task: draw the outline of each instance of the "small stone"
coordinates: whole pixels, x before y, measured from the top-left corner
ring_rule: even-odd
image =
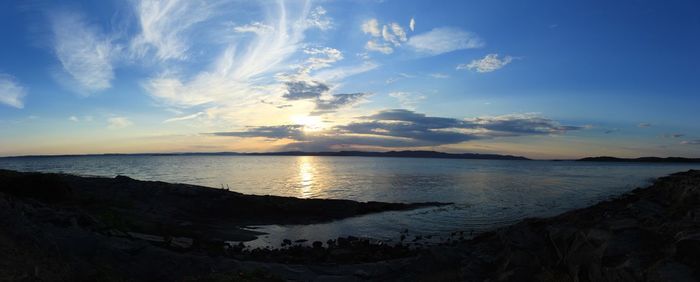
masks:
[[[368,278],[370,277],[369,273],[365,272],[367,271],[362,270],[358,270],[354,272],[354,276],[356,276],[362,278]]]
[[[193,243],[193,239],[184,237],[175,237],[171,239],[170,244],[170,245],[174,247],[186,249],[191,247]]]
[[[160,243],[164,243],[165,241],[164,237],[155,235],[146,234],[134,232],[127,232],[127,234],[131,237],[135,239],[143,240],[153,242]]]

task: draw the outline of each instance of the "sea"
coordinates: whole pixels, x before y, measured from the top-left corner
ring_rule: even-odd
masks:
[[[247,194],[392,202],[444,202],[452,205],[395,212],[386,212],[361,216],[319,224],[250,226],[249,228],[265,234],[246,244],[250,247],[277,247],[283,239],[306,241],[322,241],[343,236],[353,236],[388,242],[397,242],[402,237],[445,240],[458,234],[469,236],[514,223],[527,217],[545,217],[584,207],[615,197],[639,187],[648,186],[655,178],[677,172],[700,168],[700,164],[497,160],[358,157],[278,156],[150,155],[106,155],[102,156],[76,156],[0,158],[0,168],[22,171],[57,172],[88,176],[112,177],[122,175],[141,180],[152,180],[200,185],[219,189],[224,188]]]

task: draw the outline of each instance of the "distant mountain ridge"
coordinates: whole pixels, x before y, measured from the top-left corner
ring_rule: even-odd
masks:
[[[448,153],[433,151],[399,151],[377,152],[355,151],[322,152],[313,152],[290,151],[286,152],[260,153],[247,153],[244,155],[248,155],[295,156],[350,156],[373,157],[415,158],[430,158],[453,159],[487,159],[510,160],[530,160],[530,159],[520,156],[493,154],[462,153],[460,154]]]
[[[672,157],[668,157],[664,158],[658,157],[651,157],[629,158],[621,158],[606,156],[601,156],[597,157],[588,157],[576,160],[579,161],[602,162],[638,162],[661,163],[700,163],[700,158],[694,158]]]
[[[448,153],[435,151],[421,150],[404,150],[402,151],[388,151],[384,152],[362,151],[327,151],[315,152],[293,151],[244,153],[240,152],[200,152],[146,153],[128,153],[124,154],[118,153],[92,154],[38,155],[10,156],[0,158],[31,158],[54,157],[108,156],[332,156],[355,157],[380,157],[403,158],[425,158],[448,159],[471,159],[494,160],[533,160],[526,157],[520,156],[496,154],[462,153]],[[700,163],[700,158],[670,157],[651,157],[629,158],[622,158],[607,156],[599,156],[595,157],[587,157],[579,159],[554,159],[548,161],[566,161],[589,162],[634,162],[657,163]]]
[[[503,160],[530,160],[529,158],[518,156],[494,154],[462,153],[449,153],[433,151],[396,151],[378,152],[360,151],[314,152],[292,151],[284,151],[282,152],[270,152],[250,153],[228,152],[196,152],[174,153],[146,153],[124,154],[97,154],[75,155],[51,155],[19,156],[9,158],[34,157],[57,157],[80,156],[186,156],[190,155],[209,156],[304,156],[345,156],[368,157],[416,158],[460,159],[480,159]]]

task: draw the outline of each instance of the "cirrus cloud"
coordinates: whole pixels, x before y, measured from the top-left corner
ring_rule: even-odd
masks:
[[[24,107],[23,99],[26,95],[26,91],[23,86],[20,85],[16,78],[10,75],[0,73],[0,104],[3,104],[20,109]]]
[[[77,85],[77,91],[83,94],[88,94],[110,88],[111,82],[114,78],[113,62],[119,54],[119,47],[112,43],[112,39],[100,32],[98,28],[87,24],[81,16],[75,13],[60,12],[53,15],[51,22],[53,37],[54,51],[64,70]]]
[[[686,145],[700,145],[700,139],[696,139],[694,140],[686,140],[681,142],[681,144]]]
[[[149,52],[154,51],[157,59],[161,61],[173,59],[181,60],[186,59],[188,55],[189,45],[187,40],[185,40],[185,36],[192,26],[204,21],[210,17],[215,7],[203,1],[173,0],[145,0],[141,1],[135,1],[133,7],[139,23],[141,31],[131,42],[131,50],[135,56],[142,57],[146,56]]]
[[[124,117],[112,117],[107,120],[108,122],[108,128],[113,129],[119,129],[128,127],[134,124],[128,118]]]
[[[309,82],[306,84],[296,83],[294,79],[285,78],[281,83],[268,79],[279,71],[289,69],[289,59],[301,48],[305,30],[312,28],[325,28],[326,18],[324,10],[317,9],[311,10],[307,3],[298,6],[296,2],[291,4],[280,1],[265,9],[271,11],[264,22],[258,21],[242,27],[238,30],[249,32],[263,26],[271,26],[264,32],[254,32],[245,48],[238,48],[237,42],[229,43],[216,59],[211,63],[209,68],[189,77],[184,77],[175,70],[163,72],[160,76],[149,79],[144,85],[148,93],[158,100],[170,105],[185,108],[207,105],[219,108],[217,113],[234,112],[238,109],[251,106],[266,98],[287,90],[289,98],[294,98],[311,95],[309,91],[323,92],[325,88],[319,84]],[[307,65],[307,69],[318,68],[337,58],[337,56],[329,59],[314,61]],[[321,53],[335,55],[331,50],[325,49],[311,50],[312,56]],[[320,88],[312,89],[307,84]],[[215,117],[214,111],[208,117]],[[302,93],[295,93],[298,89]]]
[[[435,28],[428,32],[412,36],[408,41],[408,45],[414,48],[416,51],[433,55],[437,55],[458,50],[479,48],[485,45],[484,41],[479,36],[474,33],[451,27],[442,27],[440,28]]]

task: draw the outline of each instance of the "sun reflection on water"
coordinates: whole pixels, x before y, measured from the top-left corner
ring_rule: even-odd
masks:
[[[300,186],[300,196],[303,198],[308,198],[314,196],[314,184],[315,176],[314,157],[304,156],[298,158],[298,166]]]

